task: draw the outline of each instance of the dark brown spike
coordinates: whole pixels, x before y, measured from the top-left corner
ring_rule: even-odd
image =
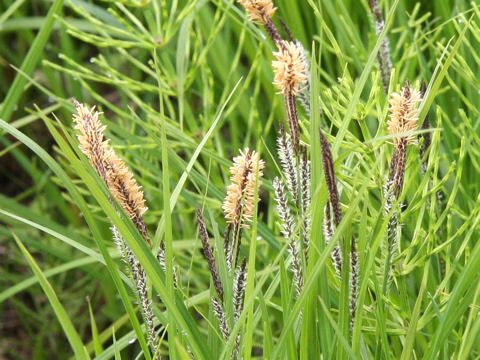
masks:
[[[201,210],[197,207],[196,211],[198,224],[199,224],[199,232],[202,243],[205,258],[206,258],[216,291],[221,301],[223,301],[224,296],[224,292],[222,284],[216,264],[212,249],[210,245],[208,234]]]
[[[350,311],[351,318],[350,320],[351,328],[353,331],[353,326],[354,324],[357,307],[358,294],[359,280],[359,262],[357,249],[356,244],[356,240],[352,235],[351,244],[350,269],[351,273],[350,284]]]
[[[288,39],[293,42],[294,40],[291,32],[289,28],[286,23],[282,17],[278,16],[280,22],[282,26],[282,27],[287,35]]]
[[[426,93],[427,87],[425,80],[422,80],[421,88],[420,91],[422,99],[424,97]]]
[[[388,182],[386,183],[391,183],[393,180],[395,175],[397,164],[397,151],[396,146],[393,151],[390,165],[389,172]]]
[[[229,250],[230,234],[232,225],[231,223],[227,223],[224,233],[224,251],[226,257],[227,255]]]
[[[330,147],[330,145],[320,129],[319,128],[320,140],[321,138],[322,156],[323,165],[331,206],[332,204],[335,225],[338,226],[342,219],[342,213],[339,199],[339,195],[336,183],[336,178],[335,176],[333,159]]]
[[[246,258],[243,258],[241,265],[238,267],[235,286],[234,291],[234,311],[235,323],[240,316],[240,315],[243,310],[243,304],[245,291],[246,271]]]
[[[300,133],[298,117],[297,109],[296,104],[296,99],[294,95],[289,92],[288,91],[285,95],[286,108],[292,142],[295,153],[298,155],[299,151],[299,139]]]
[[[397,143],[396,150],[397,155],[396,160],[396,167],[395,174],[393,179],[394,183],[394,194],[396,199],[398,199],[403,187],[404,176],[406,164],[406,156],[407,142],[405,138],[400,138],[399,142]]]
[[[264,26],[267,32],[274,43],[275,44],[276,44],[283,39],[282,38],[277,28],[273,22],[269,17],[268,19]]]
[[[383,21],[383,17],[378,3],[378,0],[369,0],[369,5],[372,12],[376,17],[376,19],[378,22],[382,22]]]
[[[408,80],[405,81],[404,92],[404,99],[406,99],[406,100],[410,98],[411,94],[411,92],[410,85]]]

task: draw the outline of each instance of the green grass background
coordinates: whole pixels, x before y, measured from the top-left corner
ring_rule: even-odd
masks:
[[[294,300],[285,242],[280,235],[271,182],[278,173],[275,139],[285,115],[283,99],[272,85],[272,44],[262,29],[250,23],[241,7],[231,0],[94,1],[0,1],[0,240],[0,359],[27,358],[149,358],[133,289],[111,239],[110,217],[144,266],[151,285],[158,322],[169,325],[160,350],[172,358],[188,358],[191,350],[197,359],[228,358],[235,339],[224,344],[209,305],[210,279],[194,219],[195,206],[202,206],[213,241],[219,244],[225,223],[221,210],[232,156],[246,146],[258,150],[267,164],[256,218],[242,245],[242,254],[250,259],[245,309],[235,332],[241,331],[243,358],[295,358],[414,359],[479,359],[480,221],[479,144],[480,4],[467,1],[380,1],[392,50],[393,71],[390,90],[397,92],[406,80],[419,89],[422,79],[429,85],[420,120],[430,113],[432,139],[426,176],[421,173],[418,146],[410,146],[402,202],[408,205],[400,218],[403,228],[399,252],[394,264],[394,284],[387,297],[382,291],[383,274],[378,260],[388,221],[383,215],[382,190],[392,149],[386,129],[388,100],[382,89],[374,51],[379,47],[367,1],[276,0],[275,5],[295,37],[303,43],[312,57],[312,115],[300,113],[302,140],[309,145],[312,163],[313,209],[312,252],[301,298]],[[178,266],[182,288],[175,292],[132,224],[122,214],[117,215],[107,200],[107,191],[78,149],[71,118],[74,109],[70,97],[99,107],[116,153],[124,159],[143,188],[149,209],[145,217],[156,248],[162,238],[167,243],[167,260]],[[322,232],[323,207],[327,197],[317,130],[321,125],[332,145],[344,216],[333,241],[357,236],[360,260],[360,299],[353,335],[349,331],[347,283],[337,280],[328,255],[335,242],[325,247]]]

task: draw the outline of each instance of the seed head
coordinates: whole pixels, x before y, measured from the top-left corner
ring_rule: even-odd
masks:
[[[258,187],[263,183],[259,179],[263,174],[262,170],[264,167],[264,161],[259,158],[259,154],[246,148],[244,151],[240,150],[241,155],[234,158],[234,162],[230,170],[232,183],[227,187],[227,195],[223,204],[223,209],[228,223],[238,224],[241,221],[243,221],[242,227],[249,227],[244,223],[251,221],[254,211],[255,185],[258,171]]]
[[[272,61],[272,68],[273,66],[275,76],[273,84],[277,86],[281,93],[285,94],[296,95],[301,89],[300,85],[304,83],[308,80],[307,71],[308,73],[308,67],[305,61],[302,48],[297,43],[289,41],[279,41],[278,43],[279,51],[273,53],[277,60]]]
[[[81,151],[86,155],[89,161],[105,183],[106,179],[105,159],[108,147],[108,140],[104,140],[104,132],[107,127],[100,122],[99,117],[102,113],[95,110],[95,105],[90,109],[76,100],[73,101],[77,111],[77,114],[73,114],[73,120],[75,124],[75,129],[81,133],[77,135],[79,142]]]
[[[276,10],[273,4],[272,0],[237,0],[246,9],[249,19],[254,22],[266,25],[273,16]]]
[[[413,131],[417,129],[418,111],[415,105],[421,101],[421,95],[419,91],[415,89],[411,89],[408,82],[406,82],[405,86],[400,93],[393,93],[390,100],[390,120],[387,122],[390,135],[395,135]],[[405,136],[408,145],[415,143],[415,138],[413,135]],[[397,145],[401,138],[397,137],[393,139],[395,145]]]
[[[95,107],[89,108],[75,100],[74,102],[77,112],[72,118],[75,123],[75,127],[80,133],[78,136],[81,151],[86,155],[90,162],[109,189],[112,194],[132,220],[143,235],[148,238],[145,225],[141,217],[147,209],[141,188],[136,182],[123,160],[118,157],[109,145],[109,140],[104,140],[104,133],[106,126],[102,124],[99,118],[100,113],[95,111]]]
[[[107,172],[108,186],[110,190],[122,207],[132,219],[140,218],[146,211],[145,200],[140,186],[136,182],[132,174],[123,161],[123,160],[117,157],[113,149],[109,149],[107,160]]]

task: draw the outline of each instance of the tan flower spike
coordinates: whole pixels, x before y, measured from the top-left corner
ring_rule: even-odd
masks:
[[[141,188],[133,177],[133,175],[126,166],[122,159],[117,156],[114,151],[109,145],[109,140],[104,140],[104,133],[106,126],[102,124],[99,118],[100,113],[95,111],[95,107],[89,108],[75,100],[74,101],[77,112],[74,116],[75,127],[80,133],[78,137],[80,144],[80,148],[107,186],[112,194],[135,224],[137,228],[147,241],[149,241],[147,229],[142,217],[147,209]]]
[[[87,107],[74,100],[74,104],[78,113],[73,115],[73,120],[75,124],[75,129],[81,133],[77,135],[80,145],[81,151],[85,154],[92,165],[105,183],[107,182],[105,164],[106,155],[108,147],[108,140],[104,140],[103,136],[106,126],[100,122],[99,117],[102,113],[95,111],[95,106],[90,109]]]
[[[275,75],[273,84],[277,86],[281,93],[285,95],[296,95],[301,89],[300,85],[306,82],[308,78],[306,74],[308,68],[304,58],[302,48],[297,43],[289,41],[283,41],[283,40],[278,43],[279,51],[273,53],[277,60],[272,61],[272,66],[274,70],[274,75]]]
[[[234,158],[234,162],[230,170],[232,183],[227,187],[227,195],[223,204],[223,208],[227,222],[237,226],[242,222],[242,227],[248,227],[247,222],[251,221],[254,210],[255,184],[257,177],[257,172],[259,179],[263,175],[264,161],[259,158],[259,154],[246,148],[244,151],[240,150],[241,155]],[[260,186],[262,182],[258,179],[258,186]]]
[[[415,105],[421,101],[421,95],[419,91],[415,89],[411,89],[408,82],[407,83],[400,93],[393,93],[389,101],[390,103],[390,120],[388,120],[388,130],[391,135],[395,135],[408,132],[414,131],[417,129],[418,115],[418,111]],[[414,135],[403,136],[407,143],[408,144],[415,144],[415,139]],[[395,137],[393,140],[395,145],[398,145],[402,138],[402,137]]]
[[[272,0],[237,0],[246,10],[249,18],[252,22],[256,22],[261,24],[266,25],[275,13],[276,9],[273,4]]]

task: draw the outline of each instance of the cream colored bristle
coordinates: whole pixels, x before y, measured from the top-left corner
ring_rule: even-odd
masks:
[[[223,204],[223,208],[227,222],[237,224],[242,220],[242,226],[247,227],[246,222],[250,222],[253,216],[254,210],[254,204],[256,180],[258,181],[258,187],[262,184],[259,178],[263,175],[264,161],[260,159],[258,153],[247,148],[243,151],[240,151],[241,155],[234,158],[234,162],[230,169],[232,183],[227,187],[227,195]]]
[[[238,2],[246,9],[249,19],[253,22],[265,24],[270,20],[275,13],[276,9],[273,4],[272,0],[239,0]]]
[[[309,79],[306,74],[308,67],[305,61],[302,49],[297,43],[288,41],[281,41],[278,43],[279,51],[273,53],[276,58],[272,63],[275,75],[273,84],[285,95],[296,95],[301,89],[301,85]]]
[[[411,89],[407,83],[400,93],[393,93],[389,101],[390,103],[390,118],[387,123],[390,135],[396,135],[414,131],[417,129],[418,115],[418,111],[415,105],[421,101],[421,95],[419,91],[415,89]],[[411,144],[415,143],[415,135],[408,135],[403,137],[407,140],[407,144]],[[393,140],[396,145],[400,141],[401,137],[395,137]]]

